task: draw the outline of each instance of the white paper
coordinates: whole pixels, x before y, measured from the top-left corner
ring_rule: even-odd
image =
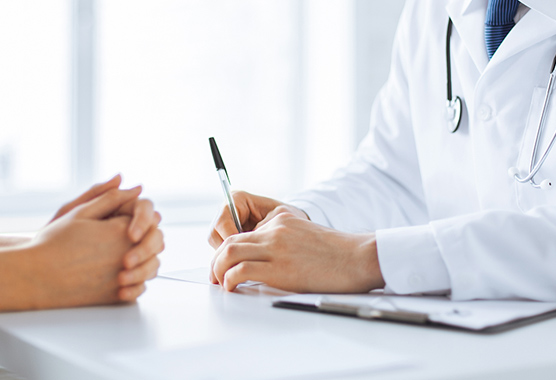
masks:
[[[161,277],[183,281],[190,282],[199,283],[209,285],[214,285],[209,280],[209,267],[201,267],[199,268],[189,269],[160,274],[159,277]],[[248,281],[238,285],[238,287],[253,286],[263,284],[260,282]]]
[[[133,353],[115,354],[110,355],[108,360],[114,364],[136,373],[141,378],[172,380],[182,379],[201,380],[266,380],[289,379],[319,379],[364,374],[412,366],[412,362],[405,357],[374,348],[371,342],[364,344],[355,342],[326,333],[318,332],[303,332],[277,335],[247,336],[235,340],[217,344],[162,351],[141,351]]]
[[[474,330],[480,330],[525,318],[532,317],[545,313],[556,310],[556,303],[528,301],[482,300],[455,302],[445,297],[417,296],[397,296],[377,294],[370,294],[357,295],[335,295],[301,294],[282,297],[276,300],[309,305],[314,305],[323,296],[332,301],[359,306],[371,306],[375,308],[392,311],[396,310],[411,311],[429,314],[429,320],[442,324]]]

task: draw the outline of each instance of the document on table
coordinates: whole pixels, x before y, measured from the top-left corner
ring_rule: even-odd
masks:
[[[428,296],[407,296],[385,295],[378,293],[348,295],[298,294],[275,299],[272,306],[338,314],[344,314],[369,319],[380,319],[411,323],[447,326],[480,332],[494,332],[506,330],[536,321],[556,316],[556,303],[538,302],[531,301],[479,300],[460,302],[454,302],[446,297]]]
[[[243,380],[311,379],[338,378],[361,374],[368,374],[381,371],[412,367],[413,363],[410,359],[372,346],[372,343],[359,343],[326,332],[296,332],[277,335],[262,334],[251,336],[241,336],[234,340],[207,345],[190,347],[166,351],[154,350],[109,355],[108,360],[119,367],[123,367],[136,373],[138,379],[153,379],[176,380],[180,379]]]
[[[209,285],[213,285],[209,280],[209,272],[210,268],[206,267],[201,267],[199,268],[189,269],[176,271],[160,274],[159,277],[161,277],[183,281],[190,282],[199,283]],[[263,284],[259,282],[248,281],[237,286],[240,287],[253,286]]]

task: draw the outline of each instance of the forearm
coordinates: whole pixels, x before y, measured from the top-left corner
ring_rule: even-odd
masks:
[[[31,253],[32,249],[27,245],[22,244],[15,247],[4,247],[0,248],[0,311],[19,310],[33,309],[33,299],[32,278],[33,274]]]

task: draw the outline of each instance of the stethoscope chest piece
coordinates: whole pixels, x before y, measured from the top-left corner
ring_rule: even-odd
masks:
[[[447,100],[446,107],[446,118],[448,130],[452,133],[456,132],[459,128],[462,116],[462,111],[463,107],[462,102],[459,96],[456,96],[455,99]]]

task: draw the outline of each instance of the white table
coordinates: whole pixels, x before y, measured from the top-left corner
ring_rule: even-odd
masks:
[[[80,379],[132,379],[132,375],[109,361],[106,357],[111,353],[121,353],[144,349],[162,350],[229,340],[249,334],[265,334],[300,331],[325,331],[377,348],[407,355],[417,363],[416,367],[382,372],[359,378],[388,379],[556,379],[556,318],[495,335],[482,335],[464,332],[375,321],[367,321],[337,316],[273,308],[271,304],[272,298],[287,293],[264,286],[243,288],[234,293],[227,293],[219,287],[158,278],[149,283],[148,290],[136,304],[117,306],[0,314],[0,364],[29,379]],[[205,242],[206,226],[166,227],[167,250],[163,255],[162,272],[208,265],[212,251]],[[249,369],[249,360],[237,364]]]

